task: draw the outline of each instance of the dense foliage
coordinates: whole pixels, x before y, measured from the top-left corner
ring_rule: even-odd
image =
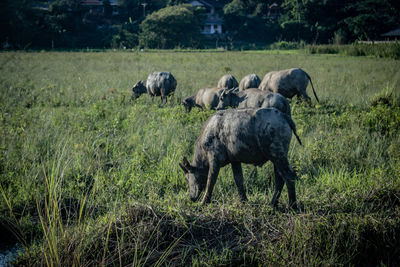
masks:
[[[148,1],[145,6],[140,0],[118,0],[118,13],[113,14],[110,1],[103,1],[103,11],[96,13],[89,12],[89,7],[82,5],[80,0],[5,0],[0,2],[0,43],[5,48],[23,49],[28,48],[84,48],[88,47],[107,48],[126,48],[143,47],[158,48],[187,46],[198,47],[206,47],[210,45],[209,40],[199,41],[200,26],[205,17],[200,15],[201,11],[195,12],[189,16],[186,11],[182,13],[182,5],[191,1],[185,0],[160,0]],[[373,40],[380,39],[381,35],[400,24],[400,5],[398,0],[353,0],[349,1],[333,0],[320,1],[316,0],[222,0],[216,1],[222,8],[217,10],[218,15],[224,19],[224,35],[217,37],[233,48],[235,44],[250,43],[270,43],[280,40],[313,43],[350,43],[356,40]],[[271,5],[278,2],[279,7],[276,16],[271,16]],[[163,28],[166,32],[159,36],[160,29],[151,29],[156,25],[165,24]],[[165,25],[166,16],[169,23]],[[182,33],[181,29],[189,29]]]
[[[177,6],[172,6],[165,8],[159,10],[146,17],[146,19],[141,23],[140,44],[145,47],[161,48],[188,47],[195,47],[199,45],[200,35],[199,36],[201,22],[199,18],[200,14],[196,13],[194,8],[190,5],[179,5]]]

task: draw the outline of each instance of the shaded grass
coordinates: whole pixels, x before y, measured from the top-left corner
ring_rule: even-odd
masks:
[[[0,53],[1,116],[0,171],[3,200],[0,204],[1,215],[23,230],[29,252],[20,258],[19,264],[36,265],[56,264],[69,265],[163,265],[233,265],[242,264],[299,265],[395,265],[398,261],[400,177],[399,103],[397,98],[400,80],[397,61],[380,59],[294,55],[269,55],[261,53],[117,53]],[[270,162],[256,171],[253,166],[244,166],[245,183],[250,203],[240,204],[230,167],[222,169],[214,191],[212,204],[205,207],[189,201],[185,181],[177,163],[185,156],[190,156],[203,123],[214,111],[196,111],[186,114],[179,100],[202,87],[216,84],[220,76],[228,70],[238,78],[254,72],[262,76],[266,71],[301,66],[311,75],[321,102],[313,107],[291,104],[293,117],[304,146],[292,141],[288,157],[298,173],[297,190],[301,209],[296,212],[286,210],[288,196],[284,189],[279,210],[273,210],[269,205],[273,172]],[[130,86],[153,70],[170,70],[178,80],[178,89],[166,106],[143,96],[135,101],[130,100]],[[15,218],[10,214],[10,205]]]

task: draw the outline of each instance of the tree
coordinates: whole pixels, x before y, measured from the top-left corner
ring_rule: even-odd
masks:
[[[12,45],[13,48],[24,48],[32,44],[34,38],[37,36],[41,26],[40,23],[40,16],[42,15],[40,10],[34,10],[33,7],[34,2],[31,0],[2,0],[0,3],[0,44],[5,42]]]
[[[118,0],[118,2],[121,8],[123,20],[127,21],[130,17],[132,21],[141,21],[148,15],[146,14],[151,14],[153,12],[165,7],[167,3],[168,0]]]
[[[380,38],[380,34],[384,33],[397,25],[400,21],[398,14],[400,14],[399,5],[396,1],[378,0],[370,0],[356,1],[354,0],[346,6],[345,10],[347,17],[343,20],[343,24],[346,28],[349,35],[352,40],[359,39],[375,40]]]
[[[82,8],[79,0],[56,0],[50,4],[49,8],[49,12],[46,16],[47,25],[50,30],[56,33],[67,32],[73,32],[71,33],[77,32],[80,30],[82,22]]]
[[[268,5],[266,1],[256,0],[234,0],[224,6],[224,20],[227,30],[234,39],[259,42],[274,42],[277,35],[277,28],[274,22],[266,17]]]
[[[83,15],[83,10],[80,0],[56,0],[51,3],[49,7],[49,11],[45,17],[45,21],[47,30],[51,36],[52,43],[56,42],[56,46],[60,47],[60,46],[64,47],[75,46],[75,36],[82,31],[83,25],[82,19]]]
[[[194,8],[190,5],[179,5],[175,6],[170,6],[159,10],[147,16],[145,20],[140,24],[141,32],[139,38],[140,45],[145,47],[154,48],[173,48],[177,46],[186,47],[193,47],[198,45],[200,33],[200,24]]]
[[[364,39],[375,40],[379,38],[380,34],[390,29],[400,22],[398,14],[400,13],[400,6],[399,1],[393,0],[351,0],[347,1],[337,0],[285,0],[282,5],[284,13],[280,20],[282,26],[286,26],[290,25],[290,31],[284,29],[283,39],[315,41],[326,43],[332,40],[336,34],[340,34],[342,39],[349,41],[353,41],[357,39]],[[292,35],[296,30],[298,33],[298,38]],[[294,29],[299,26],[299,30]]]
[[[110,18],[112,15],[112,8],[110,0],[103,0],[103,2],[104,14],[106,18]]]

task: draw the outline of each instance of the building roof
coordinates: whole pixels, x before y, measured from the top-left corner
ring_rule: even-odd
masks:
[[[271,9],[276,9],[281,7],[275,2],[273,3],[268,7]]]
[[[81,4],[85,6],[103,6],[103,1],[101,0],[81,0]],[[117,5],[117,1],[115,0],[109,0],[110,4],[111,5],[113,5],[111,6]]]
[[[192,5],[196,5],[196,6],[200,4],[200,5],[212,7],[217,8],[222,8],[223,6],[224,5],[220,3],[215,1],[216,0],[194,0],[190,2]]]
[[[399,27],[395,29],[381,35],[383,37],[395,37],[400,36],[400,25]]]

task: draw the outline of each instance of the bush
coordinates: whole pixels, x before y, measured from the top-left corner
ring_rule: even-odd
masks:
[[[299,42],[295,42],[279,41],[281,42],[276,42],[270,45],[270,49],[287,50],[303,48],[304,47],[304,43],[303,41]]]
[[[371,101],[371,110],[368,112],[362,115],[362,122],[365,127],[371,132],[376,132],[383,135],[392,136],[396,135],[400,129],[400,105],[399,100],[395,94],[386,90],[381,93],[374,96]]]
[[[339,51],[339,46],[335,45],[310,45],[306,47],[306,51],[310,54],[338,54],[340,50]]]

